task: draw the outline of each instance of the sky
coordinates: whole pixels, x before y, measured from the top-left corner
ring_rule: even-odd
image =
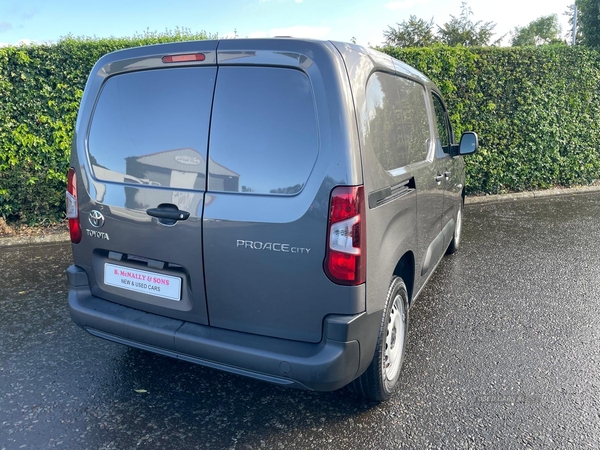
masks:
[[[435,23],[440,25],[450,20],[450,15],[460,16],[461,0],[167,0],[107,0],[97,1],[75,0],[0,0],[0,45],[27,43],[55,42],[65,35],[95,37],[125,37],[148,30],[157,31],[185,27],[195,32],[203,30],[224,37],[254,37],[287,36],[346,41],[355,38],[358,44],[375,46],[383,43],[383,31],[413,15],[428,20],[433,17]],[[475,21],[496,22],[496,39],[508,33],[517,26],[524,26],[538,17],[556,13],[563,27],[563,36],[568,32],[568,18],[563,14],[574,0],[538,0],[534,1],[512,0],[495,1],[485,0],[467,0]],[[508,46],[509,36],[502,42]]]

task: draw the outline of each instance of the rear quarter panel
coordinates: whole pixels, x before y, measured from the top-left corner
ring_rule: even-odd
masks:
[[[367,277],[366,288],[367,304],[366,309],[369,314],[384,309],[389,284],[395,268],[402,256],[407,252],[417,253],[416,193],[413,189],[410,193],[380,206],[371,208],[367,206]],[[393,61],[389,56],[353,45],[335,42],[336,46],[343,56],[346,64],[352,90],[356,110],[366,198],[371,193],[379,189],[401,185],[412,177],[412,173],[407,171],[393,175],[382,167],[374,151],[372,142],[368,135],[370,117],[367,108],[366,87],[370,77],[376,70],[395,74],[395,67]]]

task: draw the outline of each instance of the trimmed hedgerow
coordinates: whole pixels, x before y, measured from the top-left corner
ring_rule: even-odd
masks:
[[[596,50],[558,45],[533,48],[485,48],[437,47],[421,49],[383,48],[385,52],[421,70],[440,86],[448,105],[457,135],[466,130],[476,131],[480,137],[480,152],[466,159],[468,193],[497,193],[591,183],[600,177],[600,55]],[[78,108],[87,77],[94,63],[104,54],[123,48],[165,42],[213,38],[203,32],[194,35],[185,29],[160,33],[148,33],[130,38],[91,39],[67,37],[52,45],[0,48],[0,216],[10,221],[37,224],[61,220],[64,216],[64,193],[72,136]]]
[[[589,184],[600,178],[600,53],[589,48],[552,45],[527,48],[488,48],[438,47],[419,49],[384,48],[383,51],[417,68],[437,83],[445,97],[457,136],[463,131],[472,130],[478,132],[480,139],[480,151],[466,159],[467,192],[492,194],[564,186]]]

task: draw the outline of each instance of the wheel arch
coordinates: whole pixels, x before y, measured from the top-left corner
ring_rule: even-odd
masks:
[[[400,259],[397,264],[392,274],[399,277],[404,281],[407,289],[409,306],[412,303],[415,278],[415,259],[413,251],[407,251]]]

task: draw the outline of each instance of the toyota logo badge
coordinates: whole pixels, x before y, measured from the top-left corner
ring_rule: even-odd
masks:
[[[92,226],[96,228],[100,228],[104,225],[105,221],[105,219],[102,213],[96,210],[94,210],[89,213],[89,221]]]

